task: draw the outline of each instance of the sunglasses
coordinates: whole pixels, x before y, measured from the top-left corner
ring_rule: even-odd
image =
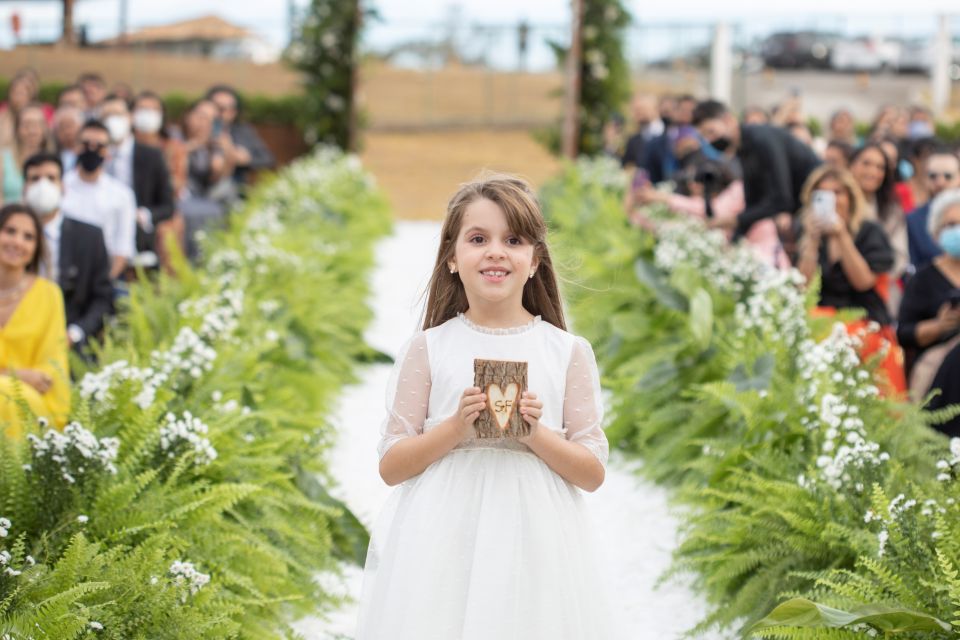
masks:
[[[939,177],[947,181],[954,180],[955,174],[946,172],[942,173],[933,172],[929,172],[927,175],[928,179],[933,180],[937,180]]]

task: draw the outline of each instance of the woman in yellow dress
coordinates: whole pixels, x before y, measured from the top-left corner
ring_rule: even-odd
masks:
[[[44,255],[44,240],[42,223],[32,210],[21,204],[10,204],[0,209],[0,431],[15,439],[22,437],[25,425],[33,422],[28,412],[59,427],[65,425],[70,403],[67,336],[62,294],[57,284],[39,276],[39,267]]]

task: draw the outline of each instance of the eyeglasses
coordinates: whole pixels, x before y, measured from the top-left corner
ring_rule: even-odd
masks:
[[[933,172],[929,172],[927,175],[928,179],[932,181],[937,180],[939,177],[946,181],[950,181],[954,179],[955,175],[954,173],[943,172],[941,173]]]

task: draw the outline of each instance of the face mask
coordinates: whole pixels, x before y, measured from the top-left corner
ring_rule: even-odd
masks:
[[[29,184],[25,192],[25,202],[39,215],[44,216],[56,210],[60,206],[61,196],[61,188],[48,179],[44,178],[36,182]]]
[[[129,118],[119,115],[114,115],[105,119],[104,124],[108,130],[111,142],[117,144],[122,142],[130,135],[130,123]]]
[[[162,125],[162,113],[158,110],[145,108],[134,111],[133,116],[133,128],[139,132],[149,134],[157,133],[160,129]]]
[[[99,152],[90,149],[86,149],[78,155],[77,159],[78,163],[84,171],[91,173],[97,170],[103,163],[104,159]]]
[[[932,125],[925,121],[911,121],[908,126],[908,137],[912,139],[916,139],[930,137],[934,135],[934,129]]]
[[[902,180],[908,180],[913,177],[914,173],[914,169],[912,163],[905,159],[901,159],[898,164],[898,172]]]
[[[951,226],[940,233],[939,240],[939,244],[948,255],[955,258],[960,258],[960,226]]]
[[[722,153],[729,149],[732,144],[732,140],[728,137],[724,136],[717,139],[710,143],[713,148],[718,152]]]
[[[669,116],[661,116],[661,120],[663,123],[665,128],[670,126],[672,123],[672,118]]]

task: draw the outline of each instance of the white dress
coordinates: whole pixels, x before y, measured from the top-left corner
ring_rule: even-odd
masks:
[[[365,568],[356,640],[610,640],[607,600],[594,557],[595,547],[580,489],[564,480],[523,444],[515,440],[470,440],[463,442],[419,475],[394,488],[372,533]],[[427,431],[455,413],[464,389],[473,386],[474,358],[528,361],[528,387],[544,404],[540,424],[582,445],[606,465],[609,446],[601,427],[603,413],[596,362],[589,343],[538,318],[523,327],[499,330],[477,326],[461,315],[437,327],[415,334],[397,358],[387,396],[387,412],[379,448],[380,458],[398,441]]]

